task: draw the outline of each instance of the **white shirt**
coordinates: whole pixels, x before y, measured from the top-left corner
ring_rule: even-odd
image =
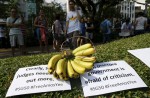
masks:
[[[121,31],[126,32],[130,32],[132,30],[132,26],[130,22],[127,26],[126,22],[125,22],[122,24]]]
[[[10,28],[10,30],[9,35],[20,34],[22,34],[21,29],[19,28]],[[6,23],[9,24],[7,23],[12,23],[15,19],[11,17],[7,18],[7,19]],[[15,22],[14,24],[21,24],[22,20],[21,22],[21,18],[18,18]]]
[[[75,11],[69,11],[67,14],[66,21],[70,22],[69,23],[68,27],[67,34],[70,33],[74,32],[75,31],[79,31],[80,29],[80,22],[77,17],[77,12]],[[82,15],[81,11],[79,10],[78,10],[80,15]]]
[[[137,19],[136,17],[137,26],[136,24],[135,30],[144,30],[144,26],[146,22],[147,24],[147,19],[144,17],[138,17]]]
[[[59,20],[56,20],[54,23],[55,26],[53,27],[56,27],[52,29],[54,29],[56,34],[61,34],[62,30],[62,26]]]

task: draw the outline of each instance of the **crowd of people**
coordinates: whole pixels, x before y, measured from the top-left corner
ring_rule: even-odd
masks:
[[[106,43],[111,41],[111,36],[112,32],[116,32],[114,33],[119,37],[123,37],[123,38],[127,37],[141,34],[145,33],[146,28],[148,31],[150,27],[148,20],[144,15],[142,12],[138,14],[137,18],[132,23],[129,17],[121,21],[121,19],[117,19],[113,24],[112,21],[112,17],[108,16],[106,16],[104,20],[101,22],[99,22],[92,17],[83,17],[83,15],[81,9],[73,1],[69,1],[69,12],[67,12],[65,24],[61,22],[60,18],[60,14],[56,14],[55,19],[51,28],[53,36],[53,49],[56,51],[61,51],[60,47],[62,42],[62,35],[64,35],[67,41],[70,48],[71,49],[77,48],[76,47],[88,42],[92,42],[90,41],[94,39],[93,33],[101,32],[103,37],[103,43]],[[7,18],[6,25],[9,29],[9,38],[13,56],[15,55],[15,51],[16,43],[18,44],[20,49],[20,53],[22,54],[26,53],[26,43],[25,45],[27,39],[25,37],[26,27],[24,24],[24,20],[21,14],[18,18],[18,16],[17,12],[18,12],[16,8],[12,8],[10,17]],[[49,51],[48,42],[48,38],[47,34],[49,33],[48,30],[48,21],[46,16],[45,15],[43,10],[42,9],[39,11],[39,15],[35,18],[34,23],[36,38],[38,41],[40,48],[40,49],[42,53],[45,49],[48,53]],[[4,32],[2,24],[0,24],[0,40],[2,44],[0,45],[5,46],[5,37]]]

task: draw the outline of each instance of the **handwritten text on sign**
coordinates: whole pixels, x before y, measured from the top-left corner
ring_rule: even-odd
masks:
[[[10,87],[9,88],[8,93],[7,91],[6,97],[18,95],[27,94],[35,93],[46,92],[54,91],[67,90],[71,90],[70,82],[68,81],[64,81],[55,79],[53,76],[48,73],[47,65],[43,65],[39,66],[29,67],[24,68],[20,68],[16,73]]]
[[[125,90],[135,88],[143,87],[147,87],[147,86],[133,69],[124,61],[115,61],[113,62],[108,62],[100,63],[96,63],[93,69],[89,72],[88,72],[81,76],[81,80],[84,93],[84,97],[97,95],[104,94],[118,91]]]

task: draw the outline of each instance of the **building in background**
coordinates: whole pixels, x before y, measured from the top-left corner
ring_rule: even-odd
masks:
[[[121,4],[121,12],[122,18],[126,19],[124,18],[130,18],[132,22],[133,21],[135,20],[135,2],[124,0],[126,1],[122,1]]]
[[[24,17],[27,22],[29,15],[36,14],[36,5],[35,0],[18,0],[18,7],[21,13]]]
[[[135,14],[136,16],[139,12],[143,12],[142,8],[140,7],[142,6],[135,6]]]

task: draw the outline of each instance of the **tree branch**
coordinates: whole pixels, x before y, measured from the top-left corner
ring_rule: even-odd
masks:
[[[97,7],[91,0],[87,0],[88,4],[92,7],[93,12],[92,16],[95,16],[96,12],[96,7]]]
[[[85,7],[80,0],[73,0],[75,1],[77,5],[79,5],[84,13],[87,14],[87,10],[86,12]]]
[[[136,4],[147,5],[145,4],[147,3],[142,3],[135,0],[133,0],[131,1],[138,3]],[[149,7],[150,5],[147,4]]]

